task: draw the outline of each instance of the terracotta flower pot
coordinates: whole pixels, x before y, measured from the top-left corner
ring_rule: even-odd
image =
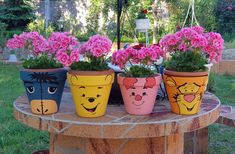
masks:
[[[64,68],[60,68],[58,69],[24,69],[20,71],[20,77],[24,84],[29,101],[31,105],[31,107],[32,113],[41,115],[45,115],[52,114],[58,112],[63,91],[66,78],[66,76],[67,70],[63,69]]]
[[[152,111],[154,107],[155,101],[156,103],[156,98],[159,86],[161,82],[161,75],[156,73],[155,77],[141,78],[124,77],[119,74],[118,75],[118,82],[120,86],[121,91],[125,106],[126,111],[130,114],[137,115],[143,115],[150,114]]]
[[[70,86],[73,97],[74,103],[75,103],[76,111],[77,114],[82,117],[97,117],[102,116],[105,114],[107,106],[111,88],[114,81],[114,74],[113,70],[101,71],[72,71],[72,70],[68,72],[68,82]]]
[[[164,70],[164,74],[163,76],[164,82],[168,96],[168,97],[171,107],[172,112],[183,115],[190,115],[198,113],[200,111],[200,107],[203,95],[204,95],[208,81],[208,72],[178,72],[166,70]]]

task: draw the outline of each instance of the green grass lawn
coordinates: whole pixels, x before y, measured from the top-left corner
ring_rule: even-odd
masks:
[[[226,126],[218,124],[214,124],[209,127],[209,136],[210,142],[209,153],[214,154],[231,154],[235,152],[235,128],[233,128]],[[235,77],[226,75],[224,76],[219,75],[215,75],[214,78],[214,93],[219,97],[222,104],[226,104],[235,106]]]
[[[40,149],[44,149],[48,147],[49,140],[48,139],[48,133],[35,130],[28,127],[22,124],[15,120],[13,116],[13,101],[20,95],[24,92],[24,90],[21,82],[19,79],[19,67],[7,65],[0,64],[0,154],[29,154],[33,151]]]
[[[228,49],[234,49],[235,47],[235,40],[232,40],[228,42],[225,42],[225,47]]]
[[[0,154],[28,154],[35,150],[44,149],[48,148],[49,142],[49,136],[47,132],[43,132],[33,129],[22,124],[17,121],[13,116],[13,101],[20,95],[24,92],[23,86],[19,78],[19,69],[21,68],[11,65],[6,65],[0,64],[0,127]],[[227,154],[231,153],[235,151],[235,128],[232,128],[225,126],[217,124],[213,124],[209,129],[210,144],[209,151],[212,154],[218,153],[219,154]],[[215,94],[219,97],[223,104],[229,104],[235,106],[235,77],[230,76],[226,76],[214,75],[214,88]]]

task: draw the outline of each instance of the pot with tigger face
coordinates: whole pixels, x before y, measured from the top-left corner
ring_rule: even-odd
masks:
[[[128,77],[124,77],[123,74],[119,74],[118,77],[118,83],[120,87],[125,107],[126,111],[130,114],[137,115],[144,115],[149,114],[153,111],[154,105],[156,101],[156,98],[159,86],[161,82],[161,76],[160,74],[156,74],[156,75],[152,77],[142,78]]]
[[[207,71],[203,72],[179,72],[168,70],[164,70],[164,74],[163,76],[164,82],[168,96],[169,102],[170,103],[172,112],[177,114],[184,115],[190,115],[197,114],[200,110],[200,108],[203,96],[207,86],[208,80],[208,73]]]
[[[56,69],[24,69],[20,71],[20,77],[24,84],[26,92],[31,108],[32,113],[40,115],[46,115],[53,114],[57,112],[58,112],[62,95],[64,89],[64,85],[66,80],[66,76],[67,70],[60,68]]]

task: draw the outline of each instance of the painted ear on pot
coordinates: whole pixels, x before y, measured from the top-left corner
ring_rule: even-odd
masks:
[[[175,80],[171,77],[167,77],[166,82],[166,84],[170,86],[170,87],[174,87],[178,85],[176,84]]]
[[[108,75],[105,77],[105,81],[110,84],[112,83],[113,79],[113,75]]]
[[[70,79],[70,83],[73,85],[78,86],[79,84],[78,77],[75,75],[71,75],[69,81]]]
[[[144,89],[150,88],[154,88],[152,87],[156,86],[156,82],[155,78],[151,77],[153,78],[146,78],[146,82],[144,86]]]
[[[138,79],[134,78],[124,78],[123,80],[123,84],[127,90],[130,89],[135,89],[135,85],[138,81]]]

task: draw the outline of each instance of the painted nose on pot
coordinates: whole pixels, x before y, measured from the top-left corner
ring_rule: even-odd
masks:
[[[96,100],[92,97],[91,96],[88,100],[90,103],[94,102]]]
[[[136,95],[135,98],[136,101],[141,101],[142,100],[142,96],[138,95]]]
[[[31,109],[34,114],[45,115],[56,113],[58,109],[57,104],[54,100],[33,100],[29,103],[31,103]]]

